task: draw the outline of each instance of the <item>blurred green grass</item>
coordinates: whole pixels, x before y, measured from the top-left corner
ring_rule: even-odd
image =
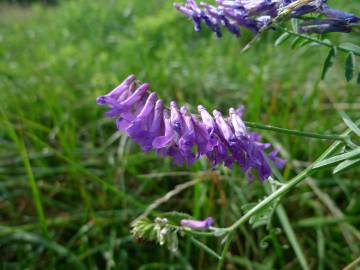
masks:
[[[74,268],[105,269],[192,269],[212,269],[215,262],[184,239],[180,245],[179,252],[174,254],[151,243],[137,242],[129,237],[129,224],[146,206],[178,184],[193,179],[194,175],[170,176],[165,174],[184,171],[192,173],[209,170],[208,164],[201,160],[191,167],[173,167],[169,159],[158,159],[155,154],[144,154],[121,134],[115,133],[113,121],[103,116],[104,110],[95,104],[95,97],[111,89],[130,73],[147,82],[168,102],[172,99],[189,105],[193,111],[197,104],[205,104],[209,109],[218,108],[224,111],[231,106],[246,104],[245,119],[279,126],[315,132],[340,132],[345,127],[334,107],[345,109],[355,120],[359,118],[360,99],[359,86],[354,83],[346,83],[343,74],[344,54],[340,57],[324,81],[319,81],[322,65],[328,51],[316,46],[306,49],[292,50],[288,44],[275,48],[273,42],[280,33],[269,32],[246,54],[240,54],[240,50],[253,35],[247,33],[239,40],[227,34],[219,41],[208,31],[194,33],[190,22],[175,12],[171,0],[91,1],[63,1],[57,6],[48,7],[35,4],[25,8],[12,5],[0,4],[0,102],[2,126],[0,130],[0,252],[3,269]],[[312,269],[339,269],[355,259],[359,250],[358,239],[352,228],[359,226],[360,199],[357,193],[360,187],[359,170],[338,176],[322,173],[315,176],[316,188],[303,185],[284,199],[284,205],[306,257]],[[213,214],[218,225],[228,225],[241,215],[241,205],[259,200],[266,193],[259,183],[248,184],[243,174],[236,170],[222,172],[224,181],[219,182],[210,175],[203,181],[162,206],[161,211],[182,210],[198,218]],[[233,246],[227,269],[299,269],[299,263],[283,232],[266,249],[262,248],[261,241],[268,233],[261,228],[255,230],[246,226],[241,229]],[[263,132],[264,136],[282,149],[285,156],[300,168],[316,158],[329,143],[291,137]],[[359,36],[335,34],[328,37],[336,42],[359,42]],[[359,3],[344,4],[339,2],[333,3],[349,11],[359,10]],[[294,174],[295,168],[289,166],[285,171],[286,179]],[[336,207],[342,210],[344,217],[335,216]],[[279,221],[275,218],[273,227],[280,227]],[[214,241],[207,241],[213,247],[220,246]],[[38,218],[44,211],[44,220]]]

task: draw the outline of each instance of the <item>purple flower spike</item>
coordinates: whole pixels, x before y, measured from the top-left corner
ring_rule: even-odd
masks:
[[[159,155],[172,157],[173,164],[192,164],[201,156],[206,156],[213,167],[219,164],[223,164],[231,169],[237,162],[251,181],[255,171],[261,180],[266,180],[271,174],[268,160],[273,161],[276,166],[282,168],[286,162],[277,156],[278,151],[269,149],[269,155],[264,151],[270,148],[270,144],[261,142],[261,136],[255,133],[248,132],[247,128],[242,120],[243,106],[238,109],[230,108],[228,117],[223,116],[219,111],[214,110],[213,116],[200,104],[198,108],[201,120],[184,106],[179,110],[174,100],[170,104],[169,109],[164,108],[163,101],[159,99],[156,93],[148,92],[149,84],[141,84],[135,91],[137,84],[134,76],[130,76],[115,90],[106,95],[99,98],[101,106],[105,104],[110,108],[106,115],[116,118],[117,128],[129,136],[145,151],[156,150]]]
[[[256,33],[269,24],[277,17],[282,10],[296,0],[216,0],[217,7],[206,3],[200,2],[200,6],[193,0],[187,0],[185,4],[174,4],[174,7],[187,17],[193,20],[195,27],[195,31],[200,31],[202,22],[215,33],[217,37],[221,37],[221,27],[224,26],[231,33],[238,37],[240,36],[240,27],[245,27]],[[307,4],[302,5],[291,11],[289,19],[293,17],[297,18],[310,13],[315,13],[324,15],[330,19],[339,20],[338,24],[333,23],[333,27],[329,27],[324,31],[318,31],[319,33],[326,32],[348,32],[353,30],[348,24],[359,22],[360,18],[352,14],[337,10],[332,9],[326,6],[326,0],[315,0]]]
[[[184,219],[180,222],[182,226],[188,227],[194,229],[200,230],[202,229],[206,229],[210,228],[213,224],[213,222],[214,222],[212,217],[208,217],[207,219],[203,220],[190,220]]]

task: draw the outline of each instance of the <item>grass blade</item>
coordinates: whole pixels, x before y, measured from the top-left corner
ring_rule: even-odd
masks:
[[[41,199],[41,194],[37,185],[32,169],[30,162],[28,153],[23,139],[18,136],[15,130],[11,124],[8,120],[4,112],[1,109],[0,111],[3,116],[5,125],[9,135],[13,141],[17,146],[20,152],[28,178],[30,187],[32,192],[33,199],[38,217],[39,219],[39,223],[44,234],[48,236],[46,217],[45,216]]]
[[[303,270],[308,270],[310,269],[308,263],[300,245],[294,232],[286,213],[285,210],[281,204],[276,208],[276,213],[281,223],[285,233],[297,257],[301,266]]]
[[[77,257],[67,249],[61,245],[53,241],[51,241],[40,236],[35,234],[21,231],[16,230],[10,234],[3,240],[6,241],[19,241],[43,246],[45,248],[53,251],[61,257],[63,257],[74,264],[74,267],[76,264],[76,269],[86,269],[86,268],[79,258]],[[0,230],[12,230],[2,226],[1,225]]]

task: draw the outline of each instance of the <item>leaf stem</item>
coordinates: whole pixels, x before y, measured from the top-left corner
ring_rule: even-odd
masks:
[[[298,33],[287,29],[278,25],[276,27],[284,32],[285,32],[291,35],[305,39],[316,43],[320,45],[325,46],[330,48],[334,48],[334,46],[337,50],[348,53],[352,52],[355,55],[360,56],[360,53],[356,51],[346,48],[340,45],[335,45],[316,38],[311,37],[311,36]]]
[[[296,130],[287,129],[285,128],[275,127],[270,125],[266,125],[257,123],[244,121],[247,126],[249,127],[271,131],[285,134],[298,136],[311,138],[327,140],[343,141],[344,143],[346,140],[347,136],[330,134],[321,134]]]

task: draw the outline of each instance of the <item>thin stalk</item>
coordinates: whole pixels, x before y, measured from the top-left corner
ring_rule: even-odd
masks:
[[[212,255],[213,256],[219,260],[221,260],[221,256],[217,254],[214,250],[211,249],[207,246],[193,237],[190,237],[190,240],[197,246],[202,249],[210,255]]]
[[[248,220],[253,215],[257,212],[262,209],[270,203],[275,199],[280,197],[284,195],[288,192],[296,185],[304,179],[312,169],[312,166],[307,167],[305,170],[295,177],[285,185],[280,188],[275,192],[270,195],[263,200],[254,207],[247,212],[237,221],[230,226],[226,228],[223,229],[228,232],[229,232],[233,231]]]
[[[219,270],[221,270],[224,263],[225,258],[230,246],[232,238],[232,234],[228,234],[226,239],[225,240],[224,247],[221,254],[221,257],[216,269]]]
[[[190,234],[201,237],[213,237],[215,235],[214,232],[205,232],[193,230],[184,230],[184,232]]]
[[[347,138],[348,137],[343,135],[325,134],[321,134],[296,130],[287,129],[285,128],[275,127],[270,125],[266,125],[252,122],[245,121],[245,123],[248,127],[265,130],[271,131],[284,134],[298,136],[312,138],[326,140],[330,140],[341,141],[345,142]]]
[[[279,29],[291,35],[317,43],[317,44],[331,48],[335,48],[334,47],[338,50],[343,52],[350,53],[350,52],[354,54],[355,55],[360,56],[360,53],[356,51],[352,50],[351,50],[340,45],[336,45],[332,44],[326,42],[310,36],[302,34],[292,31],[280,26],[275,26]]]

